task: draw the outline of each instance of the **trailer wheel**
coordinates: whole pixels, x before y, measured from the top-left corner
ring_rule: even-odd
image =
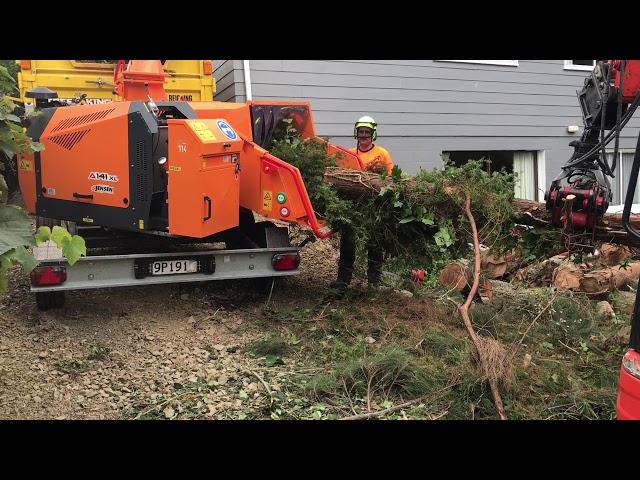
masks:
[[[64,305],[65,301],[65,291],[51,291],[49,292],[35,292],[37,309],[43,311],[56,308],[60,308]]]
[[[252,279],[253,288],[255,292],[261,295],[268,295],[272,293],[276,293],[282,286],[283,281],[285,277],[260,277]],[[273,285],[273,291],[272,288],[272,283]]]

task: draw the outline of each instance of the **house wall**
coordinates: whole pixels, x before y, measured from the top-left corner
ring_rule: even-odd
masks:
[[[496,65],[427,60],[250,60],[250,71],[253,99],[277,99],[308,100],[312,106],[317,133],[340,145],[355,146],[352,136],[354,120],[363,115],[372,115],[379,124],[377,143],[388,149],[399,166],[412,175],[421,167],[429,169],[442,166],[441,152],[449,150],[545,150],[544,187],[548,186],[574,150],[568,144],[582,134],[582,116],[576,95],[590,72],[565,69],[564,60],[519,60],[517,66]],[[215,69],[218,88],[217,100],[244,101],[244,74],[241,60],[225,60]],[[620,148],[634,149],[640,128],[640,120],[634,117],[622,132]],[[580,126],[579,133],[570,134],[566,131],[569,125]]]

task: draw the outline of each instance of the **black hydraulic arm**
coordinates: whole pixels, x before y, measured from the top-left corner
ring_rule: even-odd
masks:
[[[634,197],[637,186],[638,176],[640,168],[640,134],[639,134],[634,157],[627,190],[623,212],[623,225],[628,234],[638,241],[640,241],[640,232],[633,227],[630,223],[630,215]],[[640,351],[640,288],[637,288],[635,304],[631,321],[630,347],[636,351]]]

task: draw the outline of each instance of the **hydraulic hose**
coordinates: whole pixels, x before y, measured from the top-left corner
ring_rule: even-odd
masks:
[[[630,175],[625,201],[622,218],[623,225],[626,231],[636,240],[640,240],[640,232],[633,228],[630,222],[630,215],[634,197],[637,186],[638,175],[640,168],[640,134],[639,134]],[[640,351],[640,289],[637,289],[635,306],[631,324],[630,347],[637,351]]]
[[[599,142],[589,151],[580,157],[568,163],[561,168],[565,169],[572,168],[588,159],[603,146]],[[628,122],[640,103],[640,92],[631,104],[628,110],[623,117],[619,126],[620,131]],[[614,137],[616,130],[612,130],[605,136],[604,145],[607,145]]]

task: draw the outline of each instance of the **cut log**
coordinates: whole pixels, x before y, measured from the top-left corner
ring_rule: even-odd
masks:
[[[498,279],[502,278],[506,275],[514,272],[518,268],[519,264],[518,260],[513,252],[500,256],[491,255],[486,252],[483,252],[481,261],[482,271],[488,278],[494,279]]]
[[[560,290],[571,290],[577,292],[583,292],[592,295],[598,295],[618,290],[635,280],[640,279],[640,262],[630,263],[627,267],[618,266],[599,269],[587,272],[585,266],[579,266],[570,262],[562,262],[553,272],[551,283],[554,287]]]
[[[603,217],[602,224],[596,227],[595,238],[606,242],[630,245],[640,245],[640,243],[631,238],[624,229],[622,222],[622,213],[605,213]],[[523,223],[536,226],[550,226],[550,219],[544,203],[522,199],[514,199],[512,203],[521,215],[520,219]],[[640,214],[632,214],[630,217],[630,223],[635,229],[640,229]]]
[[[479,284],[478,294],[482,303],[485,304],[490,303],[494,295],[493,286],[492,282],[487,279],[483,279],[485,280],[480,280],[480,286]]]
[[[634,262],[625,267],[619,266],[603,269],[593,271],[584,275],[580,280],[579,291],[591,294],[597,294],[609,292],[620,289],[634,280],[640,279],[640,262]]]
[[[631,257],[632,255],[631,249],[627,246],[608,243],[603,243],[599,248],[599,256],[598,261],[603,264],[609,266],[614,266],[619,265],[622,261]]]
[[[462,292],[470,283],[470,272],[469,261],[465,259],[457,260],[446,265],[439,273],[439,281],[445,288]]]
[[[469,289],[473,282],[473,276],[472,267],[467,259],[459,259],[448,264],[439,272],[439,280],[442,286],[450,290],[456,290],[460,292],[464,292]],[[489,303],[494,295],[493,283],[488,279],[481,279],[478,288],[478,296],[483,303]]]
[[[553,272],[551,284],[559,290],[576,290],[580,289],[580,282],[583,277],[583,273],[579,267],[575,264],[570,262],[566,262],[557,267]]]
[[[540,262],[534,263],[517,271],[513,277],[513,281],[523,283],[530,287],[548,286],[551,283],[555,269],[567,258],[566,254],[560,254]]]

